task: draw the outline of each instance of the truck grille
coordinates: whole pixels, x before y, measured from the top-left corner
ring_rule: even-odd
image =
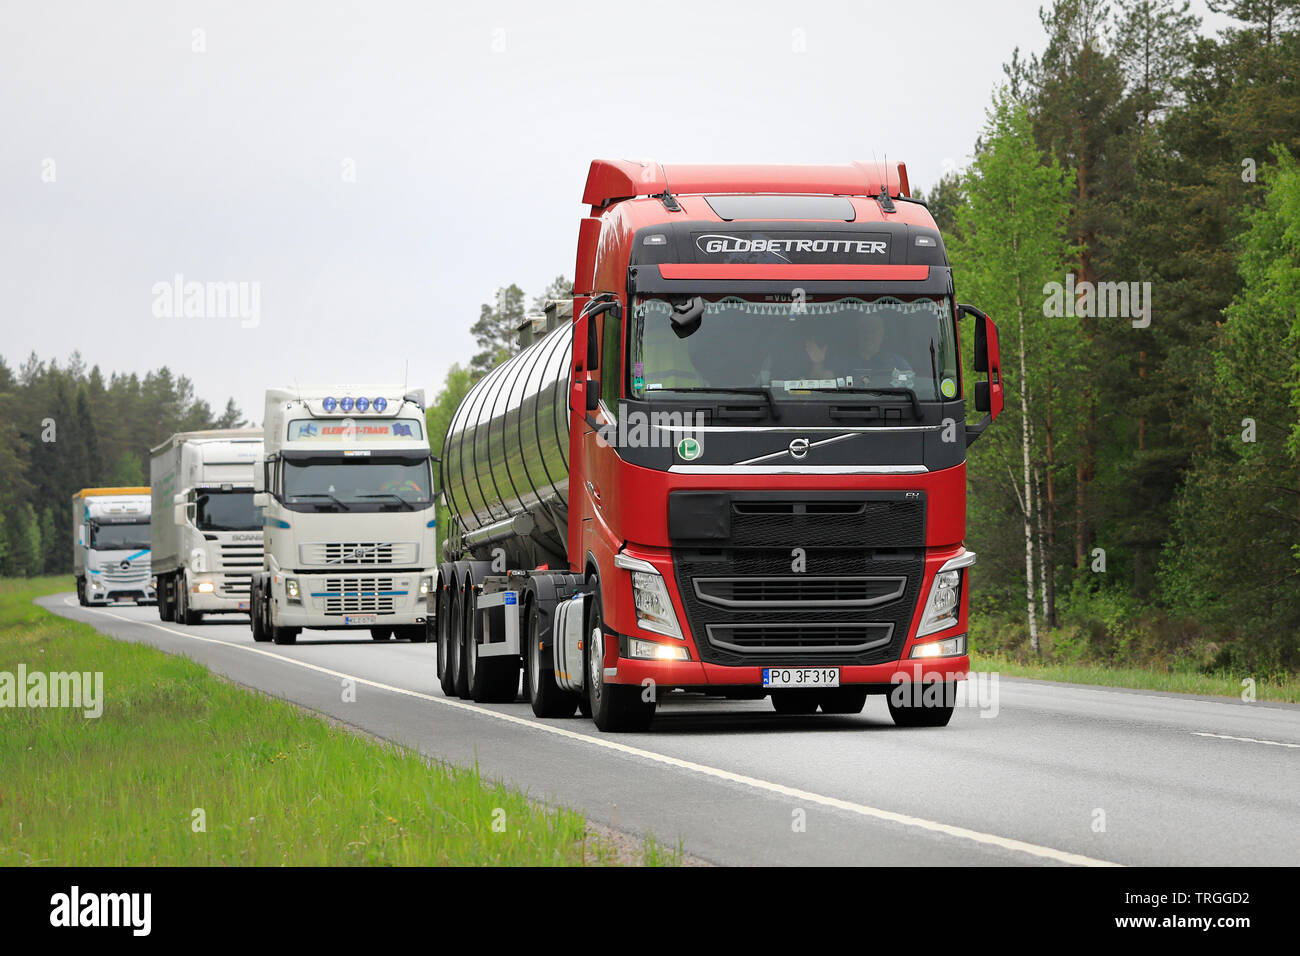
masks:
[[[414,542],[331,542],[325,543],[305,544],[301,546],[301,559],[304,565],[380,566],[391,565],[414,566],[418,559],[418,544]]]
[[[221,570],[228,572],[244,571],[250,574],[255,570],[260,570],[263,565],[263,547],[261,543],[223,543],[220,548],[220,556]]]
[[[113,589],[128,588],[140,588],[147,584],[151,576],[150,564],[146,563],[132,565],[126,569],[122,569],[119,564],[107,564],[101,567],[101,577],[105,584]]]
[[[828,576],[789,575],[780,577],[757,577],[697,578],[693,581],[696,597],[708,604],[733,608],[793,607],[869,607],[889,602],[902,596],[906,585],[906,577]]]
[[[703,661],[731,666],[782,663],[821,665],[863,665],[897,661],[911,623],[924,572],[924,552],[920,549],[888,551],[818,547],[815,541],[794,539],[805,551],[806,575],[791,574],[791,548],[673,549],[674,570],[689,626]]]
[[[776,654],[835,653],[860,653],[889,643],[895,626],[891,623],[851,622],[847,623],[754,623],[705,625],[710,644],[717,648],[741,654],[758,653]]]
[[[325,614],[364,613],[393,614],[397,595],[393,589],[393,579],[385,577],[359,577],[326,577],[323,595],[325,602]]]
[[[775,542],[791,542],[791,547],[907,548],[924,546],[924,499],[869,499],[860,497],[814,498],[795,500],[748,499],[737,495],[730,502],[730,546],[768,548]]]

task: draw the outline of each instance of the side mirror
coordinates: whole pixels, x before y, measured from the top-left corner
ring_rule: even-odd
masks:
[[[187,520],[187,511],[185,503],[178,503],[173,505],[173,520],[176,525],[184,525]]]
[[[587,411],[593,411],[597,410],[599,403],[599,392],[600,384],[598,380],[593,378],[588,377],[585,382],[585,406]]]
[[[253,468],[252,489],[255,493],[266,490],[266,473],[267,463],[263,460],[257,462]]]
[[[255,508],[263,509],[271,505],[271,495],[264,491],[259,492],[255,492],[253,496],[253,503]]]
[[[973,365],[974,371],[986,373],[986,381],[976,382],[974,395],[976,411],[986,413],[979,423],[966,426],[966,443],[968,448],[1000,414],[1004,406],[1004,393],[1001,379],[999,343],[997,326],[986,313],[973,306],[961,304],[957,306],[958,315],[970,315],[975,319]]]
[[[617,300],[612,297],[608,299],[593,299],[583,313],[587,320],[586,367],[591,371],[599,370],[600,358],[599,338],[597,334],[596,317],[608,312],[613,314],[616,318],[621,317],[621,308]]]

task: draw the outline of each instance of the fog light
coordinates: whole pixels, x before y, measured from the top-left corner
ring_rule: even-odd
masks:
[[[915,645],[909,657],[916,659],[924,659],[961,656],[965,654],[967,641],[965,634],[957,637]]]
[[[636,659],[669,660],[677,660],[682,661],[689,660],[689,653],[685,647],[665,644],[640,639],[630,638],[627,643],[628,651],[627,656]]]

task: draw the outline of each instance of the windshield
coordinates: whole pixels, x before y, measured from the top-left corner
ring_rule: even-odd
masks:
[[[248,531],[261,529],[261,518],[252,501],[253,495],[252,490],[239,490],[230,492],[212,491],[201,492],[196,499],[196,525],[201,531]]]
[[[697,329],[679,338],[671,320],[672,302],[661,298],[637,298],[630,336],[632,398],[644,398],[657,391],[770,387],[774,398],[826,400],[826,390],[911,389],[920,401],[953,400],[959,393],[954,317],[948,297],[847,297],[811,296],[792,301],[767,301],[774,297],[705,296],[705,309]]]
[[[286,504],[304,506],[318,510],[366,511],[423,509],[431,503],[431,476],[428,459],[365,459],[345,461],[284,461],[283,496]]]
[[[115,550],[139,550],[151,548],[150,527],[148,522],[137,523],[91,524],[89,547],[96,550],[110,551]]]

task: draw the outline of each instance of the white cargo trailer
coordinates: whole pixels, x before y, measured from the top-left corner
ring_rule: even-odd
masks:
[[[153,509],[152,538],[153,561],[160,620],[196,624],[205,613],[248,613],[252,574],[262,568],[262,520],[253,503],[253,475],[263,453],[261,429],[226,429],[178,433],[152,450],[150,468]]]
[[[264,421],[264,458],[254,477],[265,533],[263,570],[253,578],[251,615],[254,640],[292,644],[303,629],[368,630],[372,639],[428,640],[435,558],[435,506],[430,451],[424,416],[424,393],[389,385],[343,385],[268,389]]]

